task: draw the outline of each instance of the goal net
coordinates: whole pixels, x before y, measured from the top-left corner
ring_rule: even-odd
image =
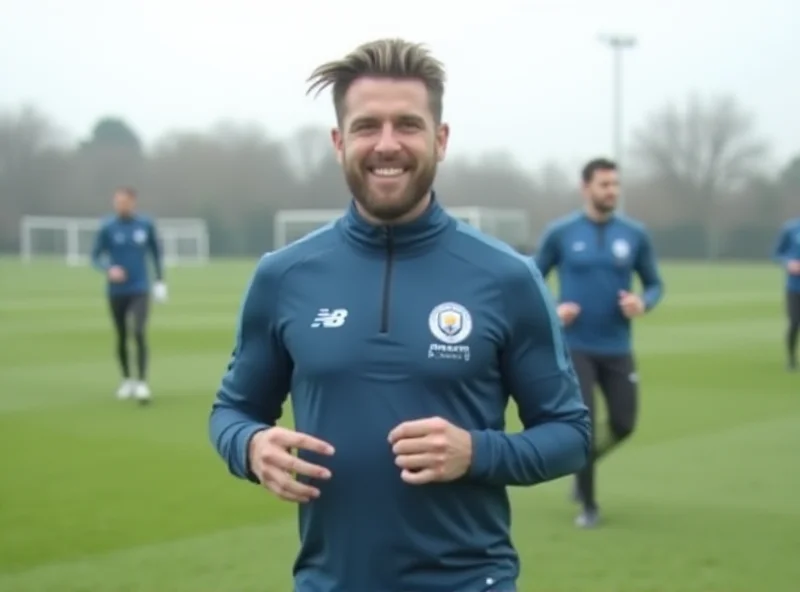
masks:
[[[293,209],[291,210],[280,210],[276,212],[273,221],[273,227],[274,245],[276,249],[280,248],[294,242],[343,215],[343,210],[325,209]]]
[[[448,212],[456,218],[469,224],[489,235],[493,236],[515,248],[522,248],[527,246],[530,240],[530,229],[527,211],[523,209],[514,209],[471,207],[448,208]],[[342,210],[310,209],[279,210],[274,217],[274,242],[276,250],[299,239],[334,220],[342,215]]]
[[[454,207],[447,210],[454,217],[473,226],[486,234],[494,237],[506,243],[516,249],[522,249],[527,247],[530,240],[530,225],[527,211],[523,209],[509,208],[465,207]]]
[[[60,260],[71,266],[89,265],[91,257],[91,251],[101,222],[99,218],[49,217],[34,216],[24,216],[20,223],[20,254],[23,261],[30,262],[37,260]],[[191,265],[199,265],[207,263],[209,258],[209,236],[206,221],[198,218],[160,218],[155,221],[161,244],[164,264],[168,266]]]

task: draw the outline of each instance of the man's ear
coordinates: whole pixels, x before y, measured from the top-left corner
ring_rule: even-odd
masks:
[[[445,158],[448,145],[450,133],[449,124],[443,123],[438,126],[436,133],[435,145],[437,159],[440,163]]]
[[[344,155],[343,135],[339,127],[334,127],[331,131],[331,138],[336,155],[337,160],[340,165],[343,165]]]

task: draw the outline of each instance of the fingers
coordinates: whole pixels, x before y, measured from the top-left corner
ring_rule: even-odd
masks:
[[[316,487],[301,483],[295,478],[295,474],[318,479],[329,479],[332,475],[328,469],[303,460],[281,448],[272,446],[260,456],[259,461],[260,468],[259,477],[262,484],[283,499],[291,501],[306,502],[319,496],[320,492]]]
[[[445,455],[438,453],[424,453],[418,454],[401,455],[396,457],[395,462],[401,468],[413,471],[418,471],[422,469],[433,468],[439,466],[444,466],[446,460]]]
[[[301,449],[329,456],[335,452],[334,447],[328,443],[312,436],[302,433],[289,430],[280,430],[273,433],[271,440],[275,445],[287,448]]]
[[[320,491],[315,487],[299,482],[289,473],[273,466],[267,466],[264,470],[264,475],[262,479],[262,484],[268,489],[282,499],[301,503],[305,503],[320,496]]]
[[[263,465],[270,467],[274,467],[282,471],[294,473],[314,478],[325,479],[330,478],[330,471],[325,468],[306,461],[292,454],[285,449],[275,446],[270,446],[259,455],[259,459]]]
[[[326,468],[307,461],[292,453],[291,449],[304,450],[328,456],[334,454],[334,448],[328,443],[309,435],[278,427],[274,427],[257,434],[251,444],[251,454],[253,461],[254,471],[262,485],[284,500],[304,503],[319,496],[321,492],[315,487],[299,482],[294,475],[317,479],[329,479],[332,473]]]
[[[439,480],[444,473],[447,460],[448,440],[446,434],[447,422],[440,418],[427,419],[412,421],[401,424],[390,433],[389,440],[392,444],[392,451],[396,455],[395,464],[402,469],[401,474],[402,480],[410,484],[421,484],[433,482]]]
[[[432,434],[424,437],[400,439],[392,445],[392,450],[395,455],[403,455],[416,454],[430,452],[445,452],[447,449],[447,440],[444,434]]]
[[[408,484],[417,485],[421,485],[434,482],[438,480],[441,473],[441,469],[431,468],[428,468],[417,471],[403,470],[401,473],[401,479]]]
[[[285,462],[284,470],[290,471],[292,473],[318,479],[328,479],[332,476],[328,469],[303,460],[293,455],[288,455],[290,459]]]
[[[444,433],[448,425],[444,419],[436,417],[405,422],[400,424],[389,433],[388,440],[392,445],[403,439],[420,438],[433,433]]]

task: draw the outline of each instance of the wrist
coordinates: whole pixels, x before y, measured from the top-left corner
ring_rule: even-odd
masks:
[[[241,452],[244,456],[243,461],[243,466],[245,470],[245,477],[254,482],[260,481],[253,471],[252,460],[257,447],[259,434],[269,429],[269,426],[259,424],[252,427],[243,434],[243,444]]]
[[[260,435],[267,431],[269,428],[266,426],[257,426],[250,434],[248,438],[247,445],[247,455],[249,460],[252,457],[258,445]]]
[[[487,440],[490,436],[489,431],[473,430],[469,432],[471,440],[471,461],[467,473],[468,476],[474,478],[481,478],[485,476],[488,471],[490,463],[490,451]]]

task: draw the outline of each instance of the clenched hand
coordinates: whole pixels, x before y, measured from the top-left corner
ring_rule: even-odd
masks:
[[[642,315],[645,311],[645,303],[639,295],[625,291],[619,291],[619,305],[625,317],[631,319]]]
[[[569,326],[581,312],[581,308],[577,303],[571,302],[565,302],[558,305],[556,312],[563,326]]]
[[[396,458],[396,465],[402,469],[401,477],[406,483],[418,485],[433,482],[444,482],[456,480],[468,471],[472,460],[472,438],[470,433],[441,418],[436,417],[406,422],[399,425],[390,432],[388,439]]]

